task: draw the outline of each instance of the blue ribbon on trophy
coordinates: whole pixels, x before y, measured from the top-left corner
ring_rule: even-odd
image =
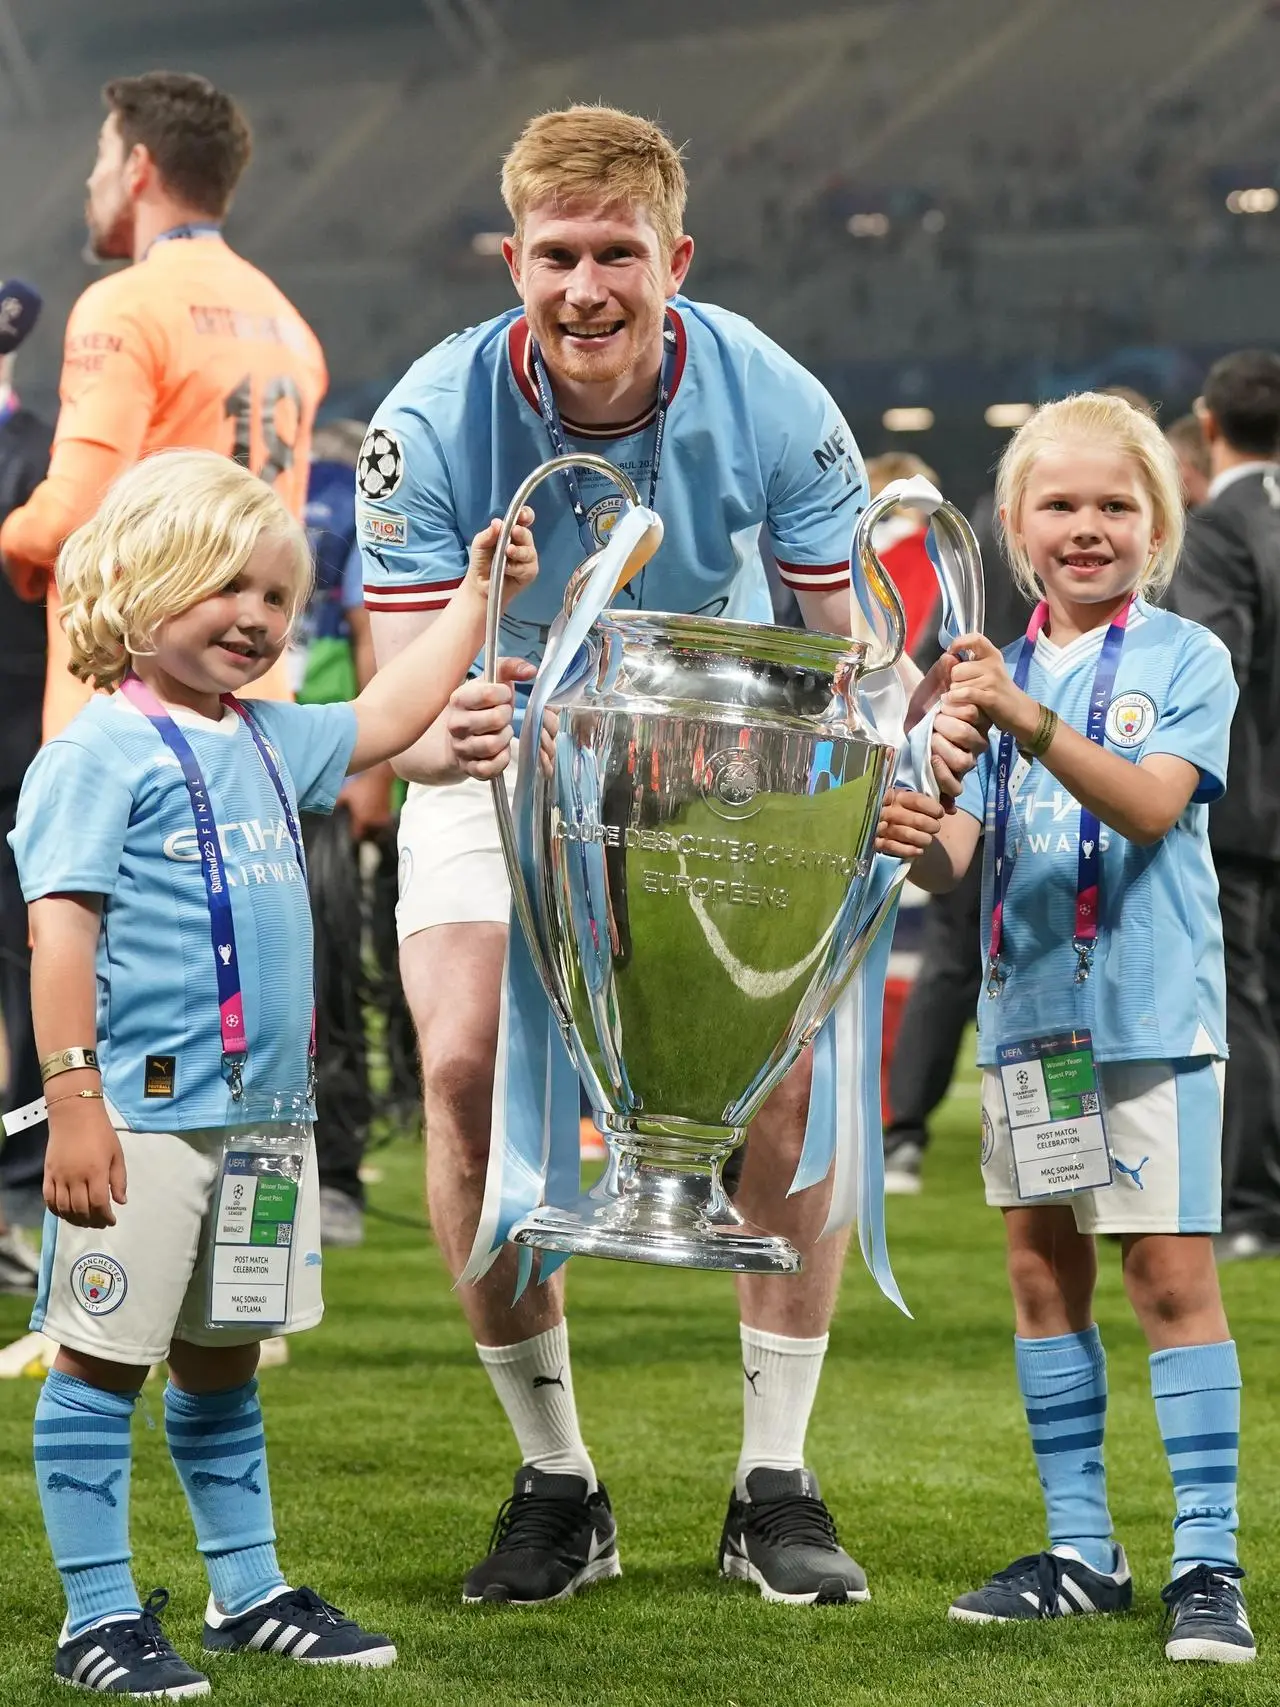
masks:
[[[518,1229],[517,1298],[533,1273],[529,1229],[558,1236],[558,1222],[581,1221],[579,1138],[580,1081],[565,1035],[571,1030],[564,992],[551,987],[558,975],[546,956],[541,966],[525,935],[531,920],[513,917],[508,948],[493,1107],[493,1139],[482,1215],[463,1281],[483,1275]],[[792,1193],[835,1175],[825,1234],[857,1223],[864,1260],[887,1298],[907,1311],[890,1266],[885,1229],[879,1079],[883,993],[898,898],[907,867],[895,859],[875,855],[865,881],[852,885],[823,945],[830,966],[861,958],[813,1041],[813,1084],[805,1141]],[[524,912],[539,894],[532,805],[547,709],[595,669],[602,673],[594,686],[610,691],[617,658],[583,644],[612,600],[630,558],[647,561],[662,534],[659,518],[632,502],[621,514],[605,549],[576,573],[566,611],[553,628],[522,724],[513,815],[503,839],[513,877],[523,878]],[[957,631],[957,604],[975,629],[982,622],[981,571],[971,530],[927,481],[898,482],[875,499],[856,532],[851,581],[885,657],[901,651],[902,610],[869,541],[873,522],[900,501],[925,510],[942,526],[944,550],[929,538],[943,596],[943,622],[949,637]],[[582,837],[558,843],[561,857],[576,863],[557,891],[567,903],[581,1000],[590,1008],[594,1036],[610,1083],[632,1101],[621,1049],[621,1020],[612,978],[613,928],[603,842]],[[873,666],[855,682],[856,707],[865,724],[898,753],[897,782],[938,792],[927,753],[932,713],[906,736],[907,696],[895,669]],[[597,778],[571,742],[554,736],[557,799],[574,801],[585,823],[602,825]],[[613,1241],[613,1247],[579,1237],[578,1249],[646,1257],[633,1236]],[[543,1280],[567,1259],[568,1249],[541,1236]],[[667,1252],[647,1258],[695,1266],[744,1266]],[[536,482],[568,459],[558,459],[533,475],[511,504],[514,516]],[[619,1161],[611,1138],[610,1173],[592,1195],[607,1198]],[[896,626],[896,643],[889,646],[885,630]],[[627,1123],[614,1119],[613,1136]]]

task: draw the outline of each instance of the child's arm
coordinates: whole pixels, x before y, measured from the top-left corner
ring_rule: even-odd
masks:
[[[1155,754],[1135,765],[1114,755],[1058,720],[1048,747],[1038,755],[1040,761],[1075,797],[1103,823],[1137,845],[1152,845],[1168,833],[1186,808],[1201,782],[1198,767],[1172,754]],[[1034,739],[1043,707],[1013,683],[1000,652],[982,634],[964,636],[954,642],[951,651],[969,650],[971,659],[956,663],[947,697],[977,707],[1021,744]]]
[[[44,1199],[51,1212],[75,1225],[99,1229],[116,1223],[111,1204],[126,1202],[126,1170],[120,1145],[100,1096],[82,1097],[80,1091],[102,1091],[97,1069],[81,1068],[55,1075],[46,1086],[50,1133],[45,1160]],[[96,1043],[96,951],[101,925],[101,896],[56,894],[33,901],[29,910],[32,945],[31,1001],[34,1032],[40,1057],[71,1047],[93,1047]]]
[[[472,540],[468,573],[447,606],[425,631],[385,664],[352,703],[357,716],[357,736],[347,773],[364,770],[411,748],[439,718],[483,643],[492,564],[501,524],[496,518]],[[526,507],[512,535],[504,587],[504,601],[533,581],[538,569],[531,528],[534,513]]]
[[[981,831],[980,823],[965,810],[957,809],[943,816],[929,844],[913,861],[908,881],[932,894],[946,893],[954,889],[966,872],[975,854]]]

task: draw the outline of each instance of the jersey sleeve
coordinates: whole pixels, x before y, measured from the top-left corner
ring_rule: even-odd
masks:
[[[987,750],[978,755],[975,765],[963,778],[961,792],[956,799],[956,807],[977,820],[985,828],[987,795],[993,767],[993,758],[989,745]]]
[[[14,828],[9,837],[24,897],[28,904],[52,893],[113,894],[117,882],[134,796],[124,779],[104,763],[103,753],[64,735],[43,747],[27,770],[22,786]]]
[[[1169,685],[1165,707],[1161,709],[1154,730],[1143,744],[1142,759],[1165,753],[1185,760],[1198,768],[1201,780],[1191,800],[1198,803],[1213,802],[1225,793],[1231,722],[1239,694],[1229,650],[1219,639],[1198,625],[1184,620],[1178,657]]]
[[[61,406],[48,475],[25,506],[6,521],[0,546],[19,592],[29,597],[40,597],[43,576],[52,573],[59,548],[68,535],[92,516],[107,486],[126,467],[138,460],[155,407],[164,357],[156,344],[161,335],[121,275],[86,291],[73,310],[67,326],[60,386]]]
[[[467,574],[468,544],[458,526],[447,464],[439,440],[423,414],[401,404],[378,412],[362,446],[356,474],[356,529],[363,562],[364,603],[369,612],[437,611],[444,608]]]
[[[345,702],[306,705],[263,702],[255,704],[252,712],[273,742],[278,744],[296,792],[298,809],[324,815],[332,811],[346,776],[357,735],[357,715],[352,704]]]
[[[760,353],[751,376],[752,405],[762,426],[759,434],[766,485],[768,534],[783,582],[794,591],[824,592],[849,586],[850,547],[855,524],[867,501],[866,475],[858,445],[831,396],[813,376],[775,346]]]

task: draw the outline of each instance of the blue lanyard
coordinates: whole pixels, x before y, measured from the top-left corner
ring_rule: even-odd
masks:
[[[663,447],[667,416],[674,389],[678,344],[671,311],[668,311],[663,337],[663,351],[654,424],[655,431],[647,505],[650,510],[655,508],[660,463]],[[539,409],[550,438],[554,456],[571,454],[541,352],[536,340],[531,339],[529,347],[530,364],[539,402]],[[594,553],[599,547],[593,535],[575,469],[564,470],[564,479],[582,544],[587,553]]]
[[[223,1070],[234,1100],[243,1095],[243,1072],[248,1050],[233,912],[222,851],[208,788],[187,737],[150,688],[136,676],[128,676],[120,689],[148,719],[182,767],[192,809],[206,894],[219,1003]],[[231,695],[223,695],[222,702],[238,714],[247,727],[280,803],[298,862],[306,879],[303,846],[276,754],[248,710]],[[315,1018],[313,1009],[310,1050],[313,1061],[315,1052]]]
[[[219,238],[223,235],[220,225],[212,223],[186,223],[171,228],[157,235],[148,246],[147,253],[160,244],[178,240]]]
[[[1010,880],[1010,863],[1007,857],[1008,826],[1011,814],[1010,778],[1015,740],[1007,730],[999,739],[996,762],[996,792],[993,837],[994,882],[988,960],[988,995],[997,995],[1006,973],[1000,967],[1004,907]],[[1090,974],[1098,929],[1101,857],[1099,820],[1090,809],[1080,806],[1076,909],[1073,943],[1077,956],[1076,983],[1082,983]],[[1116,612],[1104,637],[1094,677],[1084,734],[1093,744],[1103,745],[1106,719],[1132,607],[1132,598]],[[1013,675],[1014,686],[1025,691],[1037,638],[1048,617],[1048,605],[1042,600],[1032,615]]]

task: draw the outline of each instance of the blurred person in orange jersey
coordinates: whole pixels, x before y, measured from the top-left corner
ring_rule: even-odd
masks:
[[[328,378],[320,343],[276,285],[224,243],[220,228],[251,152],[250,127],[234,101],[200,76],[155,72],[106,83],[102,95],[107,108],[85,205],[90,247],[96,259],[134,263],[88,287],[67,322],[60,390],[61,407],[48,477],[0,529],[0,559],[20,596],[48,602],[49,653],[44,722],[46,740],[65,726],[89,697],[89,689],[71,677],[52,572],[64,538],[93,515],[106,488],[129,465],[162,448],[199,447],[231,456],[272,485],[299,520],[305,505],[311,430]],[[290,698],[283,660],[255,686],[259,697]]]

